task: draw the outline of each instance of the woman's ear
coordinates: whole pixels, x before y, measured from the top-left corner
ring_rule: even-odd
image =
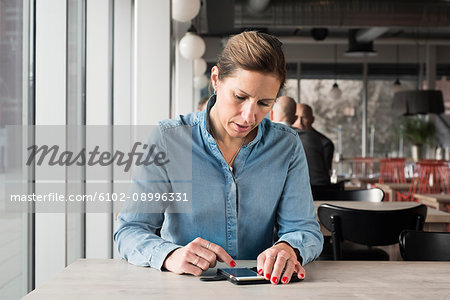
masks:
[[[219,80],[219,70],[217,66],[214,66],[211,71],[211,83],[214,90],[215,91],[216,91],[218,86]]]

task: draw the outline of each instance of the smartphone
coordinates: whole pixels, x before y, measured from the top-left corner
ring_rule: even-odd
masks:
[[[250,269],[246,268],[219,268],[217,273],[224,275],[227,279],[233,283],[238,284],[248,284],[267,283],[264,281],[266,281],[264,277],[256,272]]]

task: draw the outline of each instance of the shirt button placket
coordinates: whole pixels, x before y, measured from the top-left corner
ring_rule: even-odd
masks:
[[[237,231],[236,200],[236,185],[231,173],[231,172],[227,167],[226,171],[227,185],[227,201],[226,205],[227,209],[227,252],[233,257],[237,257]]]

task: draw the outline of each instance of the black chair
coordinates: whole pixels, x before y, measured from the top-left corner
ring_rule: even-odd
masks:
[[[330,191],[326,189],[321,190],[316,188],[313,192],[313,200],[342,201],[354,201],[377,202],[381,202],[384,197],[384,191],[378,188],[374,188],[372,189],[359,190],[347,191]]]
[[[312,190],[314,200],[339,201],[352,201],[375,202],[381,202],[384,198],[384,191],[378,188],[359,190],[348,191],[342,190],[336,190],[320,189],[316,188]],[[324,237],[324,242],[322,254],[320,255],[319,259],[324,260],[328,260],[333,258],[332,252],[332,248],[331,239],[329,236]],[[357,245],[347,242],[341,245],[344,249],[355,248],[358,246]],[[346,250],[347,253],[351,250]]]
[[[408,230],[401,231],[399,238],[400,252],[404,260],[415,261],[450,261],[450,232],[428,232]]]
[[[387,252],[371,246],[384,246],[398,243],[398,236],[403,230],[410,229],[422,230],[427,211],[426,205],[420,205],[411,208],[394,210],[365,210],[346,208],[327,204],[323,204],[318,209],[318,214],[321,224],[331,232],[332,242],[332,256],[334,260],[389,260]],[[358,248],[353,247],[343,250],[342,243],[343,240],[367,246]]]

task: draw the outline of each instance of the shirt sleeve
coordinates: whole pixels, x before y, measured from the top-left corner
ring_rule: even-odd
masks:
[[[114,235],[114,240],[117,245],[119,254],[130,263],[141,266],[149,266],[161,270],[164,261],[168,254],[181,246],[162,239],[159,234],[164,220],[164,213],[167,208],[167,204],[161,201],[143,201],[140,195],[145,194],[171,192],[171,185],[165,167],[152,164],[148,166],[142,165],[136,169],[132,181],[131,186],[128,193],[129,199],[117,217],[117,225]],[[159,128],[151,134],[148,145],[155,145],[154,154],[165,150],[165,145]]]
[[[286,179],[277,213],[277,219],[279,227],[278,235],[279,237],[278,243],[284,241],[299,252],[302,259],[302,264],[306,264],[316,259],[321,253],[323,246],[323,238],[317,218],[314,206],[309,179],[308,168],[305,155],[300,141],[297,137],[295,148]]]

